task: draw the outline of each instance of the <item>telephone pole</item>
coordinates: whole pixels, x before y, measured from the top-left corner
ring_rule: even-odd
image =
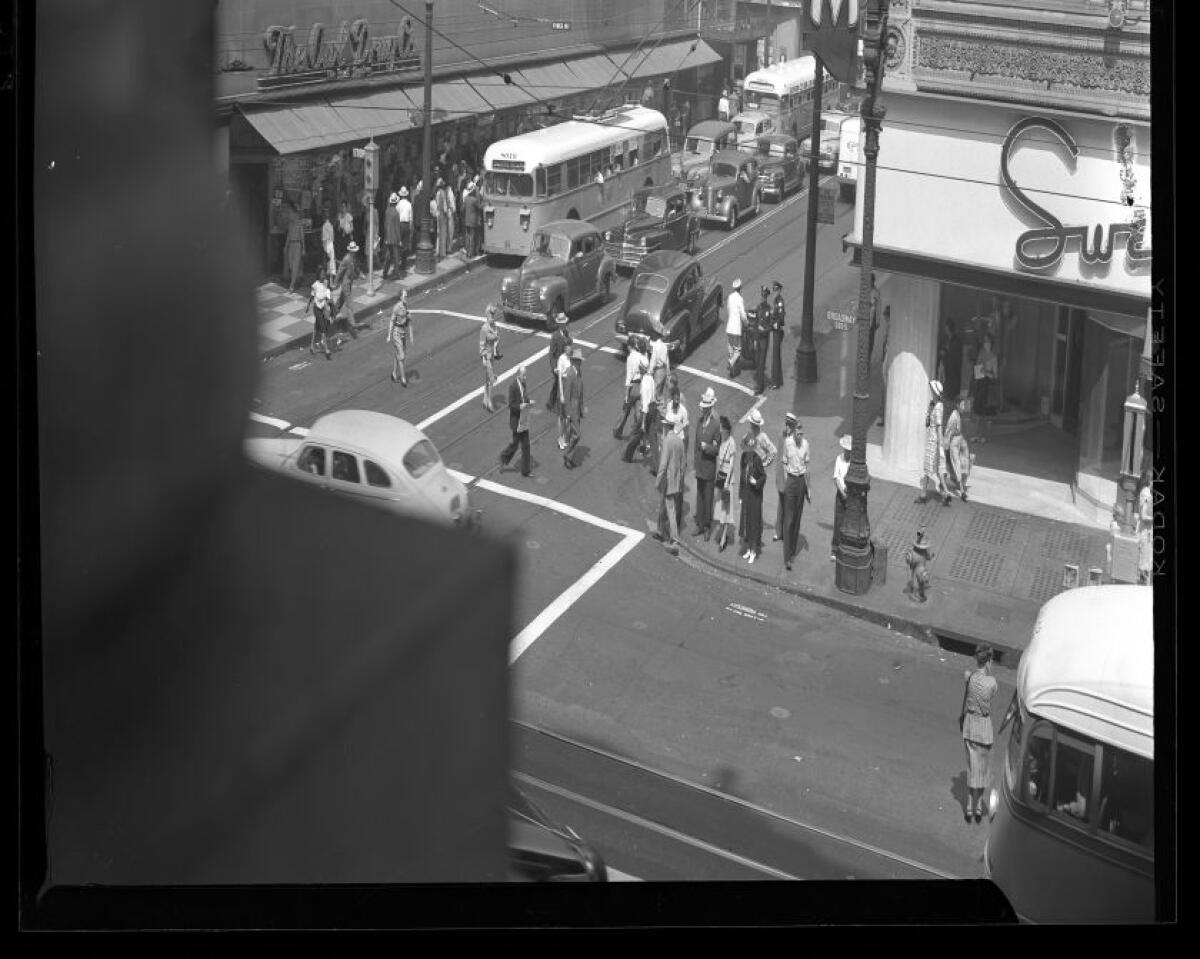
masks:
[[[424,187],[420,199],[424,209],[413,211],[419,230],[414,267],[415,272],[423,274],[433,274],[436,268],[436,257],[431,235],[433,226],[429,213],[428,201],[433,196],[434,188],[432,177],[432,145],[431,122],[432,96],[432,32],[433,0],[426,0],[424,76],[423,147],[422,176]]]

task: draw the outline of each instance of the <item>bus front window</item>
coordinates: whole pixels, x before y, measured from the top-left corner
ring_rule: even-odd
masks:
[[[522,198],[528,198],[533,196],[533,177],[528,174],[510,174],[509,187],[509,195]]]

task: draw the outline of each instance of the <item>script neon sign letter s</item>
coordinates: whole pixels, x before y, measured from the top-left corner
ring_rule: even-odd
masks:
[[[1023,267],[1033,270],[1048,270],[1061,262],[1069,238],[1076,237],[1080,240],[1080,257],[1087,264],[1111,262],[1115,235],[1122,233],[1127,235],[1126,253],[1131,266],[1149,262],[1151,249],[1138,246],[1136,225],[1132,223],[1110,223],[1106,234],[1103,225],[1096,224],[1090,245],[1087,226],[1064,227],[1058,218],[1026,196],[1013,179],[1009,169],[1009,159],[1018,138],[1029,129],[1041,128],[1057,138],[1067,149],[1073,162],[1078,157],[1079,149],[1075,141],[1063,127],[1051,118],[1031,117],[1020,121],[1011,128],[1003,144],[1001,158],[1001,175],[1005,186],[1014,199],[1027,211],[1047,226],[1023,232],[1016,241],[1016,257]],[[1053,241],[1053,246],[1040,256],[1026,251],[1028,244]]]

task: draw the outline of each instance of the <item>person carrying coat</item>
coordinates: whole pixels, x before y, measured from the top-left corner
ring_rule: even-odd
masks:
[[[564,396],[563,404],[566,423],[565,439],[566,443],[563,454],[563,461],[565,468],[572,469],[576,467],[573,457],[575,449],[581,438],[581,421],[583,417],[583,390],[581,369],[584,352],[578,347],[573,347],[570,354],[571,367],[564,376],[563,384]]]
[[[786,309],[782,293],[783,286],[776,280],[773,284],[775,295],[771,310],[770,331],[770,345],[771,365],[768,383],[770,389],[780,389],[783,385],[782,348],[782,341],[786,332]]]
[[[657,487],[660,493],[657,539],[664,542],[670,552],[677,555],[679,546],[679,527],[682,520],[682,506],[685,470],[685,453],[683,441],[683,428],[681,424],[663,421],[662,449],[657,477]]]
[[[714,412],[716,397],[712,388],[707,388],[699,400],[700,416],[696,429],[696,445],[694,455],[694,471],[696,482],[696,503],[694,512],[695,526],[693,536],[703,535],[707,542],[712,533],[714,489],[718,454],[721,442],[720,424]]]

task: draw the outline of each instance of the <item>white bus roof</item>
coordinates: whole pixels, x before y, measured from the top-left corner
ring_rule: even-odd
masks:
[[[531,171],[539,165],[545,166],[554,164],[571,157],[592,152],[647,132],[666,132],[667,123],[663,113],[639,106],[629,106],[594,120],[571,120],[494,143],[487,148],[484,157],[484,168],[492,171],[494,159],[523,161],[525,171]]]
[[[1153,760],[1154,750],[1154,710],[1153,699],[1154,653],[1152,587],[1133,585],[1108,585],[1072,588],[1048,601],[1039,612],[1030,644],[1020,659],[1018,687],[1022,704],[1031,713],[1089,737]]]
[[[810,83],[815,79],[816,59],[813,55],[809,54],[752,72],[745,77],[742,89],[777,92],[786,92],[789,88],[799,84]]]

